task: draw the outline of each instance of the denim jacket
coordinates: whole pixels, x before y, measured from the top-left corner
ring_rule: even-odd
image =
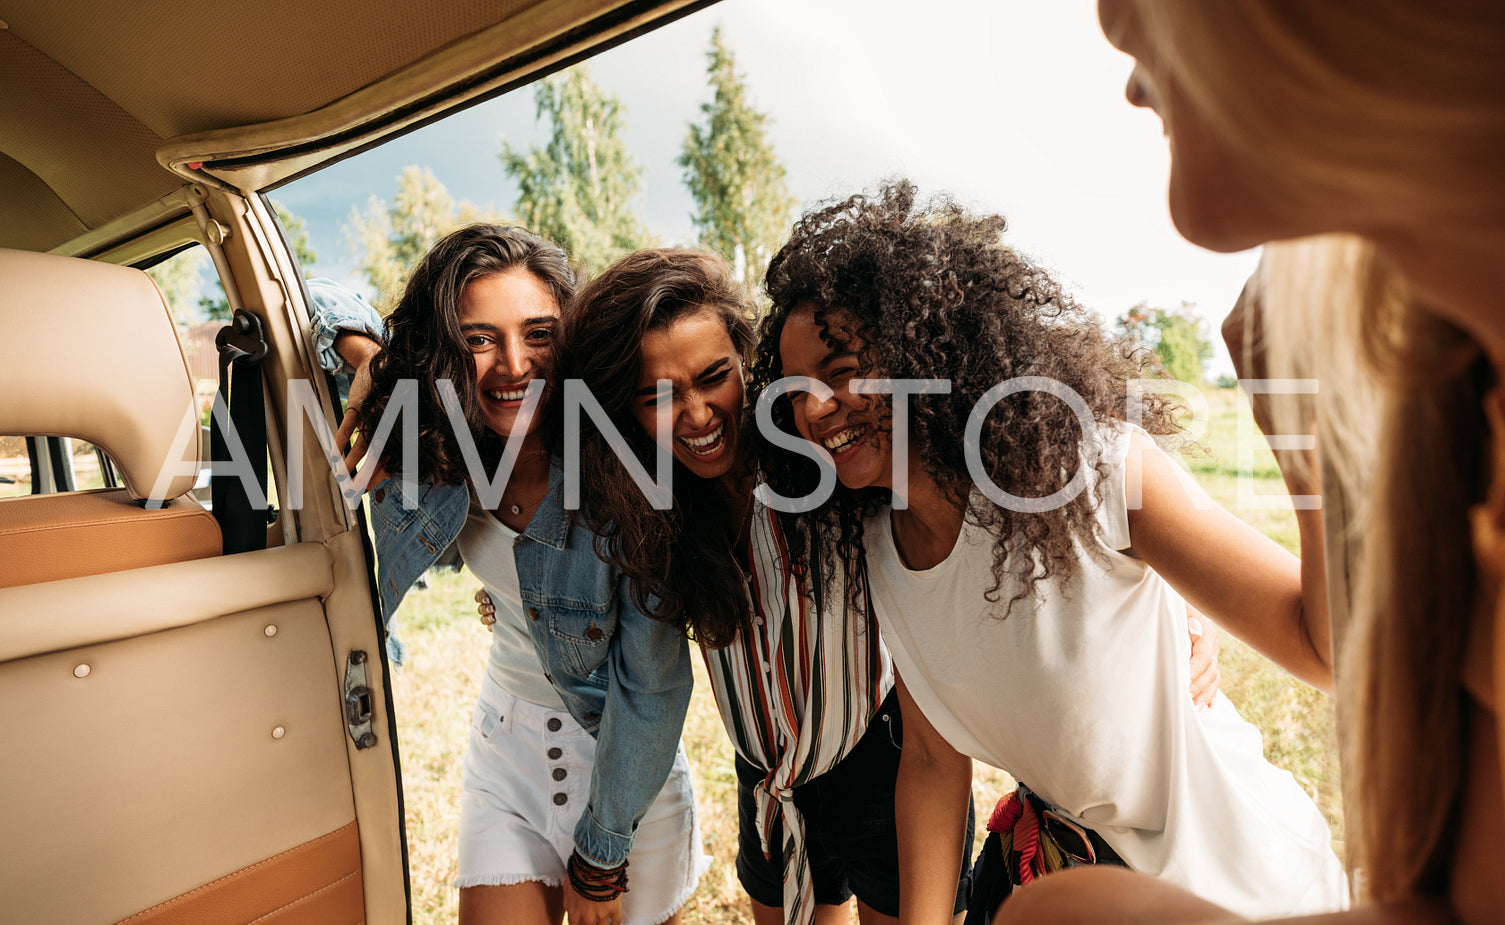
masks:
[[[574,830],[576,848],[586,860],[601,867],[616,867],[627,858],[639,821],[658,796],[672,767],[691,693],[692,677],[688,644],[677,627],[650,618],[633,606],[627,579],[595,555],[593,533],[563,508],[563,470],[557,462],[551,467],[549,492],[513,547],[521,595],[542,668],[573,717],[597,739],[595,762],[588,805]],[[461,532],[471,500],[466,486],[420,485],[412,498],[412,485],[388,477],[371,494],[381,612],[390,621],[404,594]],[[322,316],[315,319],[321,364],[338,372],[339,358],[328,345],[342,325],[315,299]],[[352,324],[342,327],[371,333],[370,326]]]

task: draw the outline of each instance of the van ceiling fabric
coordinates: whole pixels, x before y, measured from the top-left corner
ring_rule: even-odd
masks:
[[[456,40],[509,17],[537,0],[447,0],[442,4],[365,0],[270,0],[266,2],[185,5],[175,0],[136,0],[130,3],[87,1],[60,4],[55,0],[7,0],[4,13],[10,31],[80,78],[162,138],[242,124],[250,124],[308,112],[377,80]]]
[[[312,112],[476,32],[537,4],[538,0],[449,0],[442,4],[397,3],[392,0],[269,0],[263,3],[185,6],[172,0],[140,0],[136,2],[7,0],[0,32],[0,181],[0,206],[0,245],[35,250],[51,249],[77,235],[77,223],[91,229],[164,195],[183,183],[157,163],[154,153],[164,140],[186,134],[259,123]],[[57,200],[48,202],[40,187],[50,188]],[[553,0],[589,8],[582,0]]]

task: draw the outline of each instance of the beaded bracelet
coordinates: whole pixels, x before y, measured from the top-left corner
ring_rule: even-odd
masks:
[[[568,865],[568,873],[571,886],[582,897],[595,902],[607,902],[615,900],[623,893],[628,891],[627,865],[626,861],[617,867],[609,869],[598,868],[585,861],[577,851],[572,853]]]

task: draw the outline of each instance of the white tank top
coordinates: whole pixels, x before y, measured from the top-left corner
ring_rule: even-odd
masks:
[[[1048,801],[1096,830],[1132,868],[1173,881],[1242,915],[1260,918],[1340,909],[1346,905],[1346,883],[1323,816],[1290,774],[1264,761],[1260,734],[1221,693],[1209,709],[1194,709],[1188,691],[1190,654],[1184,601],[1153,569],[1119,551],[1130,547],[1124,480],[1129,430],[1109,434],[1103,458],[1111,469],[1097,516],[1103,535],[1097,549],[1107,564],[1081,550],[1078,573],[1068,581],[1049,580],[1002,615],[1017,586],[1006,579],[993,605],[983,595],[992,584],[992,536],[968,523],[945,561],[921,572],[907,569],[895,550],[887,509],[867,522],[866,534],[873,604],[898,675],[932,726],[958,751],[1007,771]],[[973,504],[992,503],[974,491]]]
[[[564,709],[564,704],[545,673],[529,632],[521,599],[513,547],[518,534],[491,514],[479,508],[473,499],[458,541],[459,548],[466,564],[486,588],[496,609],[486,672],[491,681],[518,698],[553,709]]]

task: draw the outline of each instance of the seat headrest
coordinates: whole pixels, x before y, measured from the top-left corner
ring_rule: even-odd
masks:
[[[0,434],[79,437],[103,448],[118,467],[126,488],[134,498],[166,501],[192,489],[199,456],[198,416],[192,380],[170,310],[152,280],[142,271],[88,260],[0,248]]]

